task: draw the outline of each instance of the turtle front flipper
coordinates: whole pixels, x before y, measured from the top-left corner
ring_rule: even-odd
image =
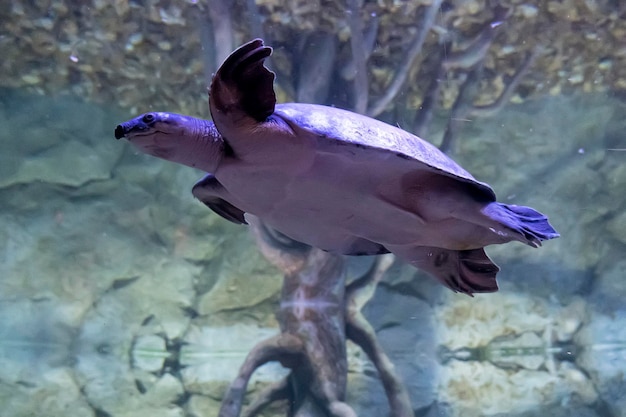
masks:
[[[212,117],[221,133],[225,123],[239,123],[246,117],[252,118],[256,122],[262,122],[273,113],[276,101],[273,85],[275,74],[267,69],[263,64],[264,60],[272,54],[272,48],[264,45],[262,39],[254,39],[235,50],[224,62],[213,77],[210,89],[210,109]]]
[[[220,216],[236,224],[247,224],[244,216],[245,212],[234,206],[223,198],[228,193],[219,181],[211,174],[207,174],[206,176],[196,183],[192,189],[192,194]]]
[[[400,248],[387,247],[394,253],[416,267],[432,275],[453,291],[467,294],[495,292],[498,290],[496,275],[499,269],[486,254],[482,248],[469,250],[450,250],[441,248],[420,246],[408,248],[404,247]]]

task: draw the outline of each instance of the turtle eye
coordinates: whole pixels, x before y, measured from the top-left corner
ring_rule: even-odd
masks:
[[[155,118],[154,114],[150,113],[146,113],[148,114],[143,115],[142,120],[144,123],[149,124],[153,122],[154,122]]]

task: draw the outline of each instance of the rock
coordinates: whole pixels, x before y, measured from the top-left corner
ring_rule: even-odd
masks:
[[[623,394],[626,387],[626,314],[622,304],[622,310],[614,311],[609,315],[597,312],[592,312],[586,324],[578,333],[575,338],[577,345],[581,347],[581,351],[576,360],[577,365],[584,369],[591,379],[603,403],[607,408],[608,415],[622,417],[626,416],[626,398]]]
[[[72,370],[68,368],[57,368],[38,375],[37,382],[33,384],[25,382],[14,384],[6,383],[0,384],[0,402],[2,406],[2,414],[8,416],[59,416],[66,415],[70,409],[72,417],[94,417],[95,412],[87,402],[73,378]]]
[[[36,387],[42,383],[42,376],[70,364],[72,355],[71,348],[74,337],[74,330],[65,323],[67,311],[64,306],[56,301],[19,299],[15,300],[5,299],[0,302],[0,361],[0,379],[10,385],[15,384],[15,389],[18,385]]]
[[[569,342],[580,328],[584,322],[588,319],[588,305],[581,297],[576,297],[569,305],[565,306],[556,313],[554,317],[555,327],[554,331],[556,340],[560,342]]]
[[[0,187],[5,187],[37,181],[41,181],[56,184],[77,187],[91,181],[105,180],[110,178],[110,171],[113,164],[119,155],[114,153],[111,161],[94,154],[94,149],[76,140],[69,140],[39,153],[35,157],[17,156],[24,159],[11,175],[4,175],[0,181]],[[24,135],[29,135],[27,130]],[[77,155],[82,156],[77,159]]]
[[[626,260],[621,259],[624,253],[619,253],[614,257],[607,256],[606,262],[599,266],[595,276],[593,290],[589,298],[589,302],[595,311],[599,313],[611,316],[616,312],[624,309],[624,301],[626,298],[626,281],[624,278],[626,275]]]
[[[562,255],[563,246],[553,250],[543,247],[552,254],[552,258],[541,256],[537,260],[533,249],[518,246],[517,251],[501,253],[490,248],[487,250],[492,258],[501,259],[497,264],[503,269],[498,275],[499,288],[502,292],[521,293],[527,294],[531,297],[540,297],[545,299],[554,298],[565,304],[576,298],[579,294],[584,293],[593,281],[593,271],[589,269],[570,269],[567,265],[567,261],[560,258],[567,255]],[[515,259],[506,259],[508,254],[517,258]]]
[[[533,332],[542,333],[551,323],[551,311],[549,303],[542,298],[516,294],[509,292],[504,291],[494,294],[476,294],[474,298],[464,297],[457,294],[448,293],[446,301],[435,310],[436,335],[438,344],[446,347],[452,351],[463,348],[474,348],[488,345],[495,337],[511,334],[521,335],[526,332]]]
[[[626,211],[622,211],[621,213],[618,213],[606,223],[606,227],[610,235],[615,239],[623,244],[626,244]]]
[[[552,417],[599,417],[606,416],[592,407],[583,404],[575,398],[571,398],[561,403],[555,403],[533,410],[529,410],[519,414],[513,414],[517,417],[543,417],[548,415]],[[511,417],[511,414],[506,413],[504,414],[497,414],[493,417]]]
[[[37,181],[76,187],[89,182],[110,179],[111,171],[123,151],[114,141],[103,139],[111,137],[110,126],[114,125],[115,116],[104,112],[101,108],[70,98],[56,99],[37,96],[30,96],[12,91],[7,93],[13,105],[7,112],[6,116],[11,120],[0,133],[0,151],[2,167],[0,178],[0,188]],[[75,114],[81,115],[78,119]]]
[[[373,299],[365,305],[363,313],[373,326],[377,329],[377,337],[384,351],[389,357],[399,375],[405,384],[414,409],[421,409],[432,403],[436,397],[437,373],[438,369],[434,334],[435,328],[432,319],[432,308],[425,302],[379,286]],[[348,403],[354,407],[358,415],[386,415],[389,410],[389,405],[376,371],[366,358],[365,353],[356,351],[361,365],[355,369],[355,357],[351,358],[352,367],[349,375],[348,392]]]
[[[484,349],[486,358],[488,361],[502,368],[522,368],[532,370],[537,370],[545,365],[549,370],[554,367],[551,363],[546,364],[547,360],[552,358],[547,353],[549,346],[546,340],[535,332],[525,332],[521,334],[506,335],[500,336],[491,341]]]
[[[158,372],[162,370],[164,366],[164,360],[172,355],[167,352],[166,341],[160,336],[153,334],[149,334],[147,335],[139,335],[134,341],[132,348],[132,362],[134,367],[147,372]]]
[[[150,236],[148,230],[134,236],[116,225],[116,210],[111,202],[104,201],[93,205],[61,201],[51,203],[55,209],[40,208],[36,211],[19,214],[0,215],[3,220],[0,226],[0,237],[7,238],[0,244],[5,261],[0,266],[0,289],[5,297],[40,298],[55,298],[63,301],[66,309],[74,310],[75,314],[71,321],[72,325],[77,325],[82,315],[101,294],[110,288],[115,281],[151,274],[158,279],[154,266],[165,265],[157,259],[161,247]],[[198,268],[182,263],[178,265],[195,269],[191,271],[174,280],[186,279],[191,283],[192,275],[198,273]],[[132,213],[126,212],[123,216],[132,217]],[[190,303],[191,292],[187,296]]]
[[[203,416],[217,416],[221,406],[221,402],[215,399],[206,396],[200,395],[191,395],[186,406],[190,416],[198,417]]]
[[[200,326],[194,324],[185,336],[184,341],[180,354],[181,374],[185,387],[191,392],[217,397],[221,397],[227,385],[236,378],[238,370],[253,347],[260,342],[279,333],[279,329],[264,328],[248,325],[238,324],[230,326],[214,327],[204,324]],[[274,382],[287,374],[287,370],[283,368],[277,363],[269,363],[256,370],[251,381],[251,387],[257,381]]]
[[[441,369],[441,379],[438,387],[440,394],[437,399],[441,402],[449,403],[452,410],[451,416],[475,416],[501,414],[512,416],[545,404],[547,399],[551,399],[559,389],[559,380],[557,376],[541,371],[519,370],[512,372],[499,368],[487,362],[470,362],[452,361]]]
[[[72,349],[75,331],[65,322],[68,314],[67,307],[55,300],[45,299],[36,300],[20,299],[15,300],[3,299],[0,303],[0,377],[0,402],[2,406],[2,415],[13,416],[37,416],[64,415],[69,408],[76,417],[93,417],[93,411],[83,396],[73,377],[73,371],[70,367],[73,361]]]
[[[157,367],[157,361],[146,362],[142,357],[142,346],[151,345],[153,350],[152,354],[162,359],[173,356],[164,343],[158,342],[156,337],[170,341],[181,338],[189,323],[184,308],[191,305],[193,292],[192,284],[197,268],[181,260],[174,262],[165,260],[156,263],[139,277],[116,280],[85,316],[76,344],[76,377],[91,405],[112,415],[149,415],[176,416],[183,414],[181,409],[172,405],[184,393],[181,381],[173,377],[165,366],[152,373],[146,371]]]
[[[202,315],[206,315],[221,311],[232,310],[254,306],[275,296],[279,293],[282,285],[282,274],[264,259],[254,244],[251,237],[247,234],[233,236],[222,244],[221,257],[217,259],[210,266],[210,272],[214,277],[215,283],[209,291],[200,296],[198,303],[198,312]]]

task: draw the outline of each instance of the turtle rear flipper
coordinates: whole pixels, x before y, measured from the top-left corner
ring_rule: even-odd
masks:
[[[492,262],[482,248],[469,250],[451,250],[434,247],[420,247],[407,248],[388,248],[414,266],[429,273],[453,291],[467,294],[496,292],[498,288],[496,277],[499,267]]]
[[[514,205],[509,205],[497,202],[492,202],[483,209],[483,213],[500,224],[505,226],[518,234],[517,240],[534,247],[540,247],[542,241],[560,237],[559,233],[550,225],[546,216],[530,207]]]
[[[262,122],[273,113],[276,101],[273,85],[275,74],[267,69],[263,64],[264,60],[272,54],[272,47],[264,46],[262,39],[255,39],[238,48],[226,59],[213,78],[210,89],[210,108],[212,116],[219,129],[219,119],[224,116],[231,120],[238,121],[247,116],[258,122]]]

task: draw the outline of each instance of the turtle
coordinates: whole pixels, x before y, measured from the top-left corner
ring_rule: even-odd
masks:
[[[529,207],[500,203],[491,187],[473,176],[432,144],[404,130],[369,117],[335,107],[302,103],[277,104],[273,83],[276,75],[263,64],[273,51],[260,39],[255,39],[235,49],[214,74],[209,89],[209,105],[212,121],[174,113],[150,112],[120,124],[115,129],[115,138],[125,138],[142,152],[164,159],[200,169],[208,174],[191,188],[194,196],[222,217],[237,224],[247,224],[246,216],[255,215],[278,234],[297,242],[335,253],[349,255],[377,255],[391,252],[404,261],[432,275],[453,291],[468,294],[498,291],[496,276],[499,269],[484,252],[484,246],[518,241],[537,248],[543,241],[559,237],[545,215]]]

